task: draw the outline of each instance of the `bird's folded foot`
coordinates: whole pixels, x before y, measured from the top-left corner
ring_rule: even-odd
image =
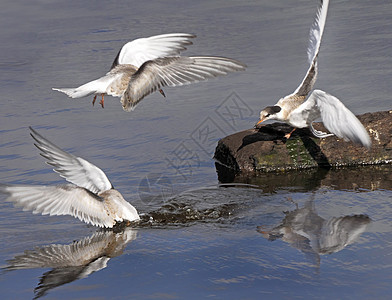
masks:
[[[324,138],[329,137],[335,135],[331,133],[327,133],[314,129],[313,125],[311,123],[310,129],[314,136],[315,136],[319,138]]]
[[[94,106],[97,96],[96,94],[93,99],[92,104]]]

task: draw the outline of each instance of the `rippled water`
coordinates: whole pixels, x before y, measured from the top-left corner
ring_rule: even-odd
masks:
[[[0,126],[0,183],[55,184],[64,182],[44,164],[29,135],[28,126],[32,126],[59,146],[92,162],[104,170],[117,189],[143,214],[143,221],[138,227],[116,232],[99,231],[70,217],[36,216],[13,207],[0,195],[0,267],[9,267],[0,274],[1,299],[23,299],[47,295],[53,298],[131,298],[142,299],[161,298],[198,299],[205,297],[221,299],[332,298],[388,298],[391,292],[391,171],[389,167],[376,168],[372,167],[318,172],[314,170],[239,180],[252,186],[219,186],[212,156],[218,139],[226,135],[253,126],[259,109],[294,91],[306,71],[307,34],[317,6],[317,1],[301,0],[296,1],[279,0],[275,1],[161,1],[137,2],[97,1],[88,5],[77,1],[3,1],[0,5],[0,89],[1,93]],[[328,18],[319,59],[320,74],[316,86],[338,97],[356,114],[390,109],[392,64],[390,52],[392,41],[391,2],[378,1],[331,1]],[[166,99],[157,94],[147,96],[131,114],[123,112],[118,99],[107,97],[104,108],[92,107],[90,98],[72,100],[50,89],[54,86],[75,86],[100,76],[107,71],[122,44],[134,38],[178,31],[198,34],[197,38],[185,55],[219,55],[239,59],[248,65],[248,71],[190,86],[165,89]],[[49,261],[34,259],[41,253],[56,253],[67,258],[60,263],[53,258]],[[224,113],[235,104],[240,105],[243,115],[230,116]],[[206,140],[201,133],[207,129],[213,132]]]

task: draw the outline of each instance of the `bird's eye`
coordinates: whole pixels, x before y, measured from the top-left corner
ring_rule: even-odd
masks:
[[[271,114],[266,114],[265,118],[266,117],[269,117],[270,115]]]

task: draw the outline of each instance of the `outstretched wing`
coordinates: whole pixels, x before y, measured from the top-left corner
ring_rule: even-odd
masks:
[[[16,207],[23,207],[24,211],[31,211],[35,214],[50,215],[70,215],[84,222],[101,227],[107,227],[111,228],[115,223],[114,217],[107,214],[102,198],[97,196],[85,189],[73,185],[53,186],[38,186],[16,185],[4,185],[0,184],[0,192],[9,194],[7,201],[13,202]]]
[[[301,106],[313,107],[314,110],[318,109],[320,113],[320,116],[324,125],[330,132],[343,139],[352,141],[369,149],[371,146],[371,140],[366,130],[362,124],[352,112],[337,98],[321,90],[314,90],[306,102],[297,109],[302,109]]]
[[[206,80],[215,77],[225,75],[231,72],[244,70],[246,65],[238,61],[229,58],[206,56],[197,56],[193,57],[171,57],[161,58],[149,61],[142,65],[138,71],[132,76],[127,89],[121,99],[123,109],[127,111],[131,110],[146,96],[164,86],[179,86]]]
[[[319,51],[324,30],[328,10],[329,0],[321,0],[321,2],[317,12],[315,20],[311,27],[310,32],[308,50],[307,48],[308,60],[310,66],[303,80],[293,94],[294,95],[303,96],[307,96],[312,89],[316,81],[317,77],[317,58]]]
[[[86,189],[95,194],[114,188],[111,183],[103,171],[94,165],[83,159],[75,156],[64,151],[46,139],[33,129],[30,126],[31,135],[37,143],[33,144],[41,151],[40,155],[47,159],[48,164],[54,167],[54,171],[58,173],[69,182]]]
[[[192,44],[191,39],[196,37],[196,35],[181,33],[171,33],[148,37],[149,38],[140,38],[127,43],[123,46],[117,55],[112,65],[111,69],[120,64],[130,64],[138,68],[146,61],[168,56],[177,56],[181,51],[186,50],[186,46]]]

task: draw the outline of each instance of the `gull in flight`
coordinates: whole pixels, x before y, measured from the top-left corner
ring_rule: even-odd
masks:
[[[315,83],[318,71],[317,60],[327,15],[329,0],[322,0],[318,10],[316,18],[310,30],[310,38],[307,53],[310,66],[302,82],[296,90],[291,94],[281,99],[273,106],[268,106],[260,112],[260,117],[259,121],[255,126],[266,120],[272,119],[285,122],[294,127],[293,131],[286,135],[286,139],[290,137],[292,132],[297,128],[302,128],[309,127],[313,134],[319,138],[323,138],[334,135],[347,141],[351,141],[355,143],[370,149],[371,145],[371,140],[365,128],[350,110],[337,98],[321,90],[314,90],[310,95],[306,101],[305,100],[311,91]],[[324,125],[331,133],[325,133],[314,129],[312,123],[320,117]]]
[[[104,95],[110,95],[116,97],[121,97],[122,108],[126,111],[131,111],[146,96],[157,90],[165,97],[162,87],[167,86],[171,87],[185,85],[225,75],[231,72],[244,70],[246,65],[236,60],[228,58],[211,56],[179,56],[181,51],[186,50],[186,46],[192,44],[191,39],[197,36],[184,33],[172,33],[137,39],[127,43],[122,47],[115,59],[110,70],[105,76],[89,82],[76,88],[52,88],[57,91],[62,92],[72,98],[79,98],[94,94],[93,105],[98,94],[102,96],[100,103],[104,108]]]
[[[34,145],[41,151],[40,155],[46,159],[48,164],[54,167],[54,171],[71,183],[57,186],[8,185],[0,184],[0,192],[10,195],[6,200],[14,203],[15,206],[22,207],[24,211],[30,210],[35,214],[40,213],[43,215],[70,215],[92,225],[102,227],[111,228],[118,223],[124,222],[129,225],[131,222],[140,220],[137,210],[129,203],[128,203],[118,191],[114,189],[111,183],[102,170],[82,158],[70,154],[61,149],[46,139],[30,127],[31,135],[36,142]]]

